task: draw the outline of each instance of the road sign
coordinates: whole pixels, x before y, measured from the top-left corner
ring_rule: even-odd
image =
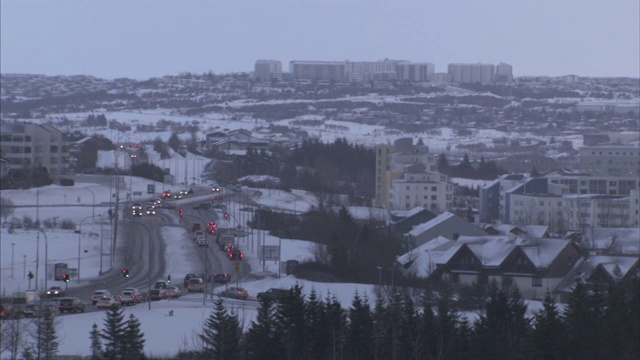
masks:
[[[147,193],[150,194],[154,194],[155,192],[155,184],[148,184],[147,187]]]
[[[278,261],[279,259],[280,251],[279,246],[264,245],[260,247],[261,260],[266,261],[270,260],[271,261]]]

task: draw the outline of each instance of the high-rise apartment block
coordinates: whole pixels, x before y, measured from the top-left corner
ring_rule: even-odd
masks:
[[[254,67],[254,78],[259,79],[263,81],[278,80],[282,80],[282,63],[277,60],[257,60]]]
[[[496,68],[494,64],[448,64],[448,72],[451,76],[453,82],[462,83],[476,83],[489,84],[495,82]]]
[[[625,145],[607,145],[587,146],[580,148],[580,164],[581,170],[592,175],[601,176],[636,177],[640,176],[640,146],[636,143]]]
[[[294,79],[301,80],[312,80],[325,81],[348,82],[391,81],[397,80],[401,81],[422,82],[430,81],[435,71],[435,66],[431,63],[413,63],[409,61],[385,59],[384,60],[374,61],[355,62],[351,61],[339,62],[317,61],[290,61],[290,71]]]
[[[433,76],[435,72],[435,65],[431,63],[419,63],[403,62],[398,64],[396,68],[398,80],[402,81],[419,82],[423,82],[432,81]]]
[[[497,65],[496,70],[496,79],[495,77],[496,82],[507,83],[513,82],[513,67],[510,65],[505,63],[501,63]]]
[[[317,80],[341,82],[346,81],[346,62],[315,61],[290,61],[290,71],[294,80]]]
[[[381,205],[393,210],[408,210],[419,206],[433,211],[440,212],[452,209],[453,200],[453,187],[446,176],[437,171],[437,161],[436,156],[428,151],[428,147],[423,144],[421,140],[415,145],[411,137],[395,140],[394,145],[381,145],[376,147],[376,187],[375,191],[376,201]]]
[[[0,147],[2,154],[1,156],[9,162],[8,167],[9,171],[29,171],[34,168],[40,166],[47,168],[49,175],[53,178],[68,174],[69,168],[69,145],[64,134],[59,130],[48,124],[41,125],[29,123],[18,124],[0,123]]]

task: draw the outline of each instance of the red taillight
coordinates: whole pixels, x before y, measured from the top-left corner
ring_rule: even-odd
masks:
[[[122,299],[123,297],[124,296],[120,295],[119,298]]]
[[[133,294],[132,299],[135,299],[137,297],[134,295]]]

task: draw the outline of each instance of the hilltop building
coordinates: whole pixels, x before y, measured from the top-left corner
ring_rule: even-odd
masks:
[[[283,80],[282,65],[281,61],[275,60],[257,60],[254,66],[254,72],[253,74],[254,78],[259,79],[263,81],[278,80]]]
[[[496,72],[496,66],[492,64],[467,64],[456,63],[448,65],[448,73],[451,77],[452,81],[458,83],[473,83],[490,84],[495,82]]]

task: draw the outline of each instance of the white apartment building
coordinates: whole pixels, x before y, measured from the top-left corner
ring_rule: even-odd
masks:
[[[401,179],[393,180],[389,193],[389,208],[396,210],[409,210],[419,206],[434,212],[443,212],[452,208],[453,198],[453,186],[447,182],[447,176],[436,172],[429,173],[425,171],[425,165],[418,162],[417,164],[407,165]]]
[[[639,143],[624,145],[609,145],[587,146],[580,148],[580,166],[581,170],[595,176],[640,177],[640,145]]]
[[[263,81],[269,81],[274,79],[278,80],[282,80],[282,65],[281,61],[275,60],[257,60],[254,66],[254,78],[259,79]]]
[[[634,189],[636,190],[631,190],[630,195],[629,223],[631,228],[632,227],[640,228],[640,189]]]
[[[496,70],[496,79],[495,77],[496,82],[509,83],[513,82],[513,67],[510,65],[505,63],[501,63],[497,65]]]
[[[424,82],[431,81],[435,72],[435,65],[432,63],[420,63],[402,62],[397,64],[396,70],[397,72],[397,79],[401,81],[420,82]]]
[[[494,64],[463,64],[457,63],[448,65],[448,72],[451,77],[453,82],[462,83],[476,83],[489,84],[495,82],[496,68]]]
[[[369,62],[356,62],[346,61],[345,64],[347,81],[354,82],[365,82],[374,80],[376,74],[384,74],[389,75],[393,78],[397,78],[396,66],[402,61],[396,60],[384,59],[384,60]]]
[[[376,181],[375,196],[378,204],[393,210],[407,210],[417,206],[421,206],[431,210],[442,211],[451,209],[453,200],[453,187],[449,182],[447,176],[437,172],[437,160],[435,155],[429,152],[428,148],[420,139],[416,145],[411,138],[403,138],[395,141],[393,145],[381,145],[376,147]]]
[[[8,166],[9,170],[29,170],[35,167],[40,166],[47,168],[50,177],[54,179],[67,174],[69,170],[69,145],[63,133],[49,124],[40,125],[31,123],[12,124],[4,123],[0,123],[0,148],[2,153],[2,157],[9,162]]]

